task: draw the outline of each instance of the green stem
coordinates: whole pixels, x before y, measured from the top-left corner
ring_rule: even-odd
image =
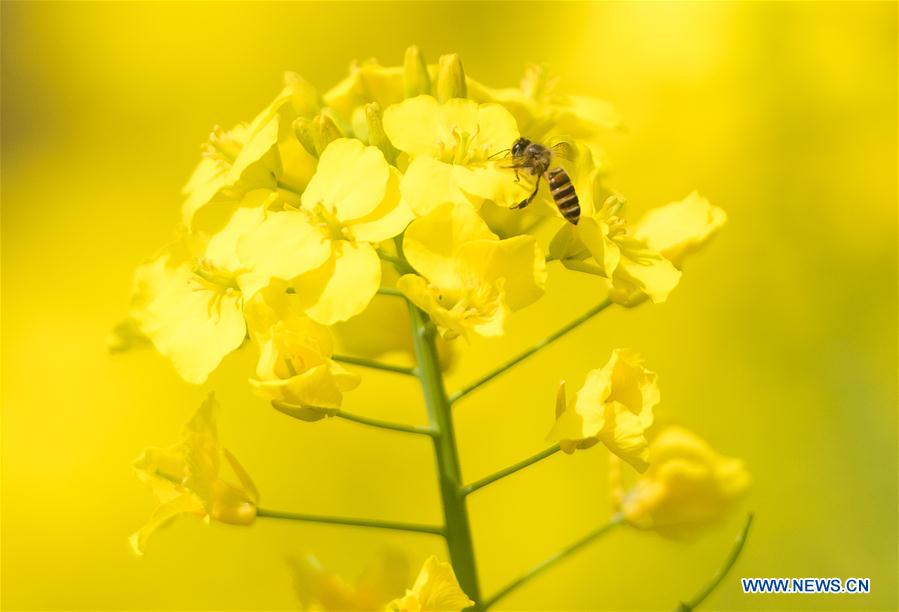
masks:
[[[434,436],[435,432],[431,428],[401,424],[363,416],[341,410],[337,410],[332,416],[372,427],[407,433],[417,434],[421,435]]]
[[[612,300],[607,298],[576,319],[570,322],[558,330],[481,378],[450,396],[450,403],[454,403],[480,387],[541,350],[586,322],[612,304]]]
[[[559,444],[556,444],[538,453],[519,462],[463,487],[462,491],[463,495],[468,495],[479,489],[542,460],[554,454],[560,450]]]
[[[377,293],[381,295],[405,298],[406,296],[399,290],[395,288],[387,287],[382,287],[378,289]]]
[[[394,266],[400,274],[414,273],[414,270],[404,257],[393,255],[379,248],[377,251],[379,258],[394,265]]]
[[[495,604],[501,599],[526,582],[587,545],[604,535],[623,522],[623,518],[619,515],[614,515],[608,523],[596,529],[572,544],[554,554],[535,566],[507,585],[483,603],[483,608],[487,609]]]
[[[749,513],[747,517],[744,525],[737,537],[733,546],[723,564],[718,570],[710,582],[697,593],[692,599],[687,602],[682,602],[677,609],[677,612],[690,612],[700,605],[715,589],[719,585],[740,556],[746,542],[754,516],[753,513]]]
[[[417,376],[416,370],[413,368],[382,363],[364,358],[342,355],[332,355],[331,358],[335,361],[356,365],[369,368],[412,376]]]
[[[434,449],[444,514],[445,534],[451,562],[462,590],[477,604],[481,600],[471,532],[465,499],[461,486],[461,474],[449,402],[446,394],[435,343],[436,329],[425,314],[409,302],[409,309],[414,347],[418,365],[419,377],[426,404],[430,425],[434,432]]]
[[[279,180],[276,185],[278,189],[281,189],[292,193],[298,195],[302,195],[302,190],[299,190],[293,186],[289,184]]]
[[[345,518],[329,516],[287,512],[257,508],[257,517],[298,521],[349,526],[353,526],[411,532],[424,533],[443,536],[445,530],[441,527],[400,522],[365,519]]]

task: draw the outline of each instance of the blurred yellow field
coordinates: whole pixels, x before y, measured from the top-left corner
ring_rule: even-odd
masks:
[[[751,511],[755,520],[736,565],[700,608],[720,610],[897,610],[897,9],[895,3],[7,3],[2,4],[2,610],[294,609],[311,603],[342,610],[399,600],[423,566],[438,583],[453,560],[453,599],[512,610],[662,610],[693,598],[721,567]],[[178,223],[226,227],[222,211],[240,210],[254,269],[226,268],[213,245],[184,265],[194,299],[211,290],[209,312],[194,308],[190,326],[166,328],[181,296],[149,314],[129,302],[135,269],[183,234]],[[493,159],[519,135],[542,138],[538,112],[511,99],[520,81],[550,88],[549,73],[568,96],[545,102],[571,122],[558,132],[587,128],[566,168],[580,198],[579,221],[545,190],[526,211],[500,211],[527,196],[537,172],[518,183]],[[277,519],[278,512],[442,526],[447,493],[438,483],[423,387],[404,370],[427,363],[444,374],[453,418],[473,550],[447,549],[439,534]],[[282,161],[270,169],[261,153],[249,165],[269,171],[256,185],[233,184],[184,208],[182,191],[198,161],[250,150],[268,126]],[[868,594],[744,594],[743,578],[869,578]],[[276,248],[309,228],[266,223],[309,209],[328,246],[286,271]],[[607,298],[615,302],[551,345],[476,389],[471,384]],[[300,109],[307,83],[324,93],[347,77],[350,62],[372,59],[396,68],[325,95],[328,112]],[[537,563],[615,518],[625,522],[505,595],[504,587]],[[135,537],[158,503],[131,467],[139,455],[138,475],[191,516]],[[130,314],[157,346],[109,354],[111,331]],[[355,253],[354,274],[324,287],[318,271],[341,249]],[[369,350],[401,372],[377,371],[339,358]],[[681,241],[683,213],[709,216],[692,243]],[[412,429],[394,432],[333,416],[342,411]],[[491,474],[546,450],[532,466],[493,482]],[[215,474],[186,486],[164,469],[198,470]],[[357,599],[308,595],[330,580]],[[313,359],[320,386],[290,386]],[[430,141],[423,117],[450,134],[432,154]],[[598,253],[611,248],[638,271],[635,277]],[[265,110],[251,135],[226,131]],[[715,471],[715,483],[689,481],[693,468]],[[173,271],[141,268],[148,286]],[[605,429],[592,431],[582,416],[604,414]],[[415,75],[410,52],[416,44],[426,63]],[[471,552],[478,570],[457,563]],[[523,225],[546,217],[529,237]],[[474,112],[476,129],[457,129]],[[299,307],[274,305],[273,293]],[[202,345],[203,325],[217,334]],[[647,251],[625,241],[633,232]],[[217,478],[231,469],[230,489]]]

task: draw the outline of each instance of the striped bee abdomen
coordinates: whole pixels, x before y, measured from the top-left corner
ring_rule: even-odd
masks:
[[[580,214],[580,208],[578,198],[570,178],[565,170],[559,167],[550,169],[547,173],[547,180],[549,184],[552,196],[558,208],[566,220],[577,226]]]

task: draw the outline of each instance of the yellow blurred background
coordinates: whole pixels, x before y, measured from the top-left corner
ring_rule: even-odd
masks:
[[[724,453],[746,459],[754,478],[751,493],[730,519],[686,545],[625,529],[608,536],[503,600],[502,609],[670,609],[707,582],[724,557],[748,509],[757,512],[754,530],[738,566],[707,603],[708,610],[813,609],[895,610],[897,606],[896,3],[472,4],[2,3],[2,608],[6,609],[289,609],[298,606],[286,558],[311,552],[334,571],[356,576],[388,545],[404,551],[415,567],[430,553],[446,554],[436,537],[264,520],[249,529],[182,519],[155,536],[144,559],[134,558],[125,540],[150,514],[154,500],[133,476],[130,463],[144,445],[169,445],[209,389],[221,399],[221,438],[254,476],[266,508],[439,523],[439,499],[428,442],[339,422],[302,423],[283,416],[252,396],[245,381],[254,363],[249,350],[233,356],[200,388],[181,382],[168,362],[150,350],[110,358],[106,352],[106,333],[126,312],[132,268],[170,237],[179,211],[180,192],[211,126],[251,119],[279,90],[283,70],[295,70],[323,90],[340,79],[353,58],[399,63],[406,44],[419,43],[431,62],[444,52],[459,51],[469,75],[495,86],[516,84],[527,61],[552,63],[567,91],[605,97],[621,111],[628,130],[607,135],[612,185],[630,198],[632,217],[697,189],[728,212],[729,224],[707,250],[688,261],[683,282],[665,305],[613,310],[459,404],[455,415],[465,478],[476,479],[544,448],[559,379],[578,384],[618,346],[638,348],[661,377],[660,421],[687,424]],[[474,495],[470,501],[483,589],[488,594],[610,515],[605,450],[555,457]],[[553,268],[547,297],[513,319],[506,340],[474,343],[448,379],[452,390],[596,303],[601,284]],[[348,409],[421,424],[425,415],[414,381],[368,371],[361,389],[348,396]],[[742,595],[739,576],[871,577],[870,595]]]

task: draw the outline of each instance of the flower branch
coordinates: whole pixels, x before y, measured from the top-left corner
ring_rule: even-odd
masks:
[[[365,519],[347,518],[330,516],[288,512],[257,508],[256,515],[257,517],[336,525],[351,526],[431,534],[445,536],[445,530],[441,527],[411,523]]]
[[[515,473],[525,468],[553,455],[560,450],[560,445],[556,444],[544,450],[515,464],[489,475],[462,488],[462,494],[466,496],[490,484],[507,476]]]
[[[313,421],[329,417],[339,418],[371,427],[412,434],[431,436],[435,435],[434,430],[430,428],[404,424],[363,416],[340,409],[299,406],[280,401],[274,400],[271,406],[283,413],[301,420]]]
[[[406,425],[363,416],[347,412],[343,410],[339,410],[332,416],[361,424],[373,427],[401,432],[428,436],[432,437],[436,435],[433,429],[425,427]]]
[[[690,612],[698,607],[719,585],[738,559],[745,545],[754,517],[754,513],[749,513],[746,519],[743,527],[738,535],[734,544],[724,563],[718,570],[710,582],[706,585],[691,599],[687,602],[681,602],[677,609],[677,612]]]
[[[455,403],[477,389],[538,352],[588,321],[611,305],[613,301],[607,298],[580,316],[550,335],[473,383],[450,395],[450,402]]]
[[[609,532],[623,523],[623,518],[616,514],[605,524],[594,530],[578,540],[539,563],[504,587],[483,602],[482,607],[486,610],[513,591],[531,579],[542,573],[556,564]]]
[[[415,368],[393,365],[375,361],[364,358],[342,355],[332,355],[331,359],[335,361],[356,365],[363,367],[412,376],[417,376],[417,372]]]

